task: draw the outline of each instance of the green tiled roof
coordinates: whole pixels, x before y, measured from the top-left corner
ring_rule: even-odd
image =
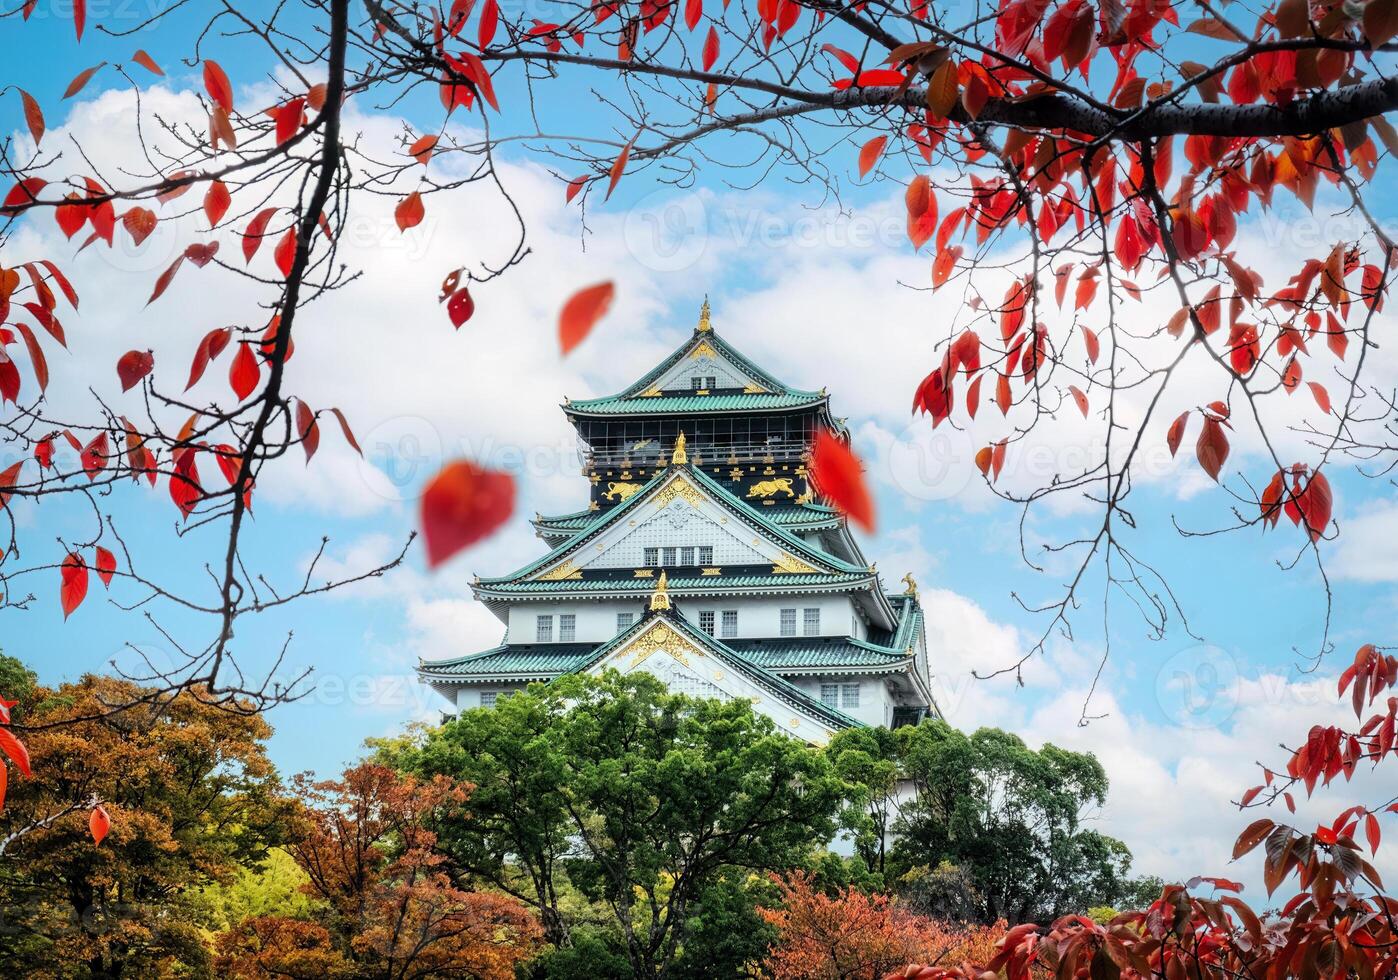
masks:
[[[648,397],[608,396],[594,399],[574,400],[565,405],[565,410],[570,413],[607,415],[620,414],[687,414],[699,412],[738,412],[796,408],[819,405],[827,399],[818,392],[785,391],[774,393],[740,393],[704,395],[663,395]]]
[[[449,660],[424,663],[421,669],[431,677],[450,677],[494,676],[502,674],[549,677],[571,670],[589,659],[597,648],[596,644],[588,643],[580,644],[550,643],[546,644],[503,644],[480,653]]]
[[[834,528],[841,526],[843,520],[840,514],[832,508],[817,504],[803,505],[790,505],[778,504],[771,507],[751,508],[761,519],[784,528],[799,530]],[[532,523],[537,527],[547,532],[558,532],[575,533],[583,530],[604,517],[604,511],[584,510],[579,512],[561,515],[537,516]]]
[[[482,578],[477,586],[500,592],[499,586],[543,586],[545,591],[570,591],[574,588],[589,589],[598,581],[606,587],[626,587],[626,583],[613,580],[564,580],[559,582],[523,582],[519,581],[562,560],[594,535],[622,519],[646,500],[679,469],[732,513],[769,535],[798,557],[823,564],[838,571],[818,577],[823,580],[834,580],[834,575],[846,573],[850,582],[869,578],[869,572],[827,553],[798,537],[775,522],[766,519],[762,508],[750,506],[697,467],[668,467],[656,473],[641,490],[624,502],[599,513],[599,519],[586,527],[585,533],[560,543],[540,558],[505,576]],[[718,576],[697,586],[709,591],[724,577]],[[785,574],[779,578],[792,584],[800,584],[797,579],[808,576]],[[643,587],[652,580],[640,579],[633,581]],[[672,589],[679,586],[671,581]]]
[[[854,584],[868,581],[872,576],[867,572],[833,572],[829,573],[786,573],[767,575],[668,577],[668,590],[682,598],[685,592],[694,591],[707,593],[750,590],[766,588],[781,590],[792,587]],[[501,580],[483,580],[475,585],[477,591],[489,594],[540,594],[586,592],[625,592],[648,593],[654,591],[657,581],[652,578],[615,578],[519,581]]]
[[[776,671],[830,667],[878,668],[904,661],[921,625],[921,609],[906,596],[888,597],[898,607],[900,620],[887,645],[848,637],[744,639],[723,641],[723,645],[750,665]],[[430,678],[465,678],[504,675],[527,677],[551,677],[583,667],[622,638],[629,630],[601,645],[585,643],[505,644],[460,658],[423,664],[421,670]]]

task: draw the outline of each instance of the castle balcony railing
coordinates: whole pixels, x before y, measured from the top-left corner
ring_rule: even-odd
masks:
[[[809,445],[800,441],[744,441],[703,442],[691,437],[687,445],[687,451],[691,462],[705,463],[713,465],[727,463],[790,463],[805,461]],[[660,440],[640,440],[624,449],[595,448],[580,440],[578,447],[578,458],[583,467],[654,467],[664,460],[668,463],[672,445],[660,445]]]

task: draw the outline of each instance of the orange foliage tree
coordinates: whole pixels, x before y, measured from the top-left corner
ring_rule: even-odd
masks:
[[[341,780],[318,782],[298,778],[296,789],[304,804],[300,832],[289,848],[309,879],[305,890],[327,903],[325,922],[307,923],[270,916],[249,918],[218,938],[218,966],[230,976],[372,976],[395,977],[466,976],[489,980],[512,980],[516,965],[536,954],[543,931],[522,904],[504,895],[463,890],[451,881],[428,824],[434,819],[463,818],[470,787],[439,777],[424,782],[367,762],[345,772]]]
[[[759,909],[759,914],[779,932],[764,966],[774,980],[875,980],[886,972],[918,960],[955,963],[985,961],[993,955],[996,943],[1005,933],[1004,925],[986,926],[949,924],[907,912],[890,895],[866,893],[850,887],[840,889],[833,897],[814,887],[808,874],[798,872],[784,878],[773,876],[780,890],[780,905]]]

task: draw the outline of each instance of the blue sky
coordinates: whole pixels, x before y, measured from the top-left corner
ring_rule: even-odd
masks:
[[[469,599],[468,578],[521,566],[542,548],[526,527],[530,513],[577,509],[586,496],[559,401],[620,389],[687,336],[705,293],[723,335],[788,383],[831,389],[837,414],[847,414],[879,496],[879,533],[863,542],[891,585],[912,570],[926,591],[944,709],[961,726],[993,725],[1102,754],[1115,785],[1102,825],[1134,848],[1140,869],[1162,874],[1224,873],[1228,845],[1242,821],[1227,806],[1255,777],[1250,764],[1330,710],[1324,693],[1355,648],[1394,621],[1398,518],[1389,483],[1333,471],[1341,540],[1324,546],[1334,599],[1331,657],[1311,679],[1296,669],[1320,641],[1324,589],[1310,558],[1284,572],[1300,541],[1294,529],[1183,539],[1171,524],[1203,530],[1228,524],[1228,502],[1189,459],[1175,465],[1159,452],[1172,410],[1154,422],[1155,457],[1131,498],[1130,548],[1162,572],[1191,621],[1192,636],[1172,611],[1165,637],[1155,640],[1125,594],[1111,594],[1104,626],[1101,569],[1087,579],[1072,641],[1055,636],[1018,688],[1010,679],[972,683],[968,672],[1004,666],[1029,648],[1044,625],[1021,607],[1058,598],[1068,567],[1052,558],[1038,574],[1019,558],[1019,511],[986,493],[970,458],[996,431],[989,411],[970,435],[908,416],[914,384],[941,359],[933,345],[967,315],[962,291],[921,292],[931,259],[913,255],[902,234],[898,184],[853,185],[854,140],[831,152],[843,183],[845,212],[809,188],[773,179],[756,191],[733,191],[708,174],[694,188],[671,189],[645,173],[626,178],[609,205],[589,205],[586,237],[556,178],[524,156],[504,156],[503,177],[529,219],[532,257],[509,277],[477,291],[478,315],[455,333],[434,300],[443,273],[499,252],[511,234],[503,210],[474,189],[428,200],[428,221],[405,237],[391,227],[391,200],[367,202],[356,215],[363,241],[346,251],[367,274],[305,317],[289,376],[293,392],[348,413],[369,458],[360,462],[330,430],[311,466],[285,460],[259,486],[248,557],[281,589],[300,579],[323,534],[330,539],[325,567],[352,572],[393,553],[415,526],[415,490],[442,459],[466,455],[516,471],[522,492],[517,518],[504,533],[429,575],[415,544],[403,570],[329,598],[308,599],[240,621],[234,647],[249,672],[267,668],[286,643],[284,679],[312,667],[318,686],[304,701],[275,711],[272,754],[284,771],[332,771],[355,758],[364,737],[393,733],[407,720],[433,717],[442,704],[410,682],[415,659],[473,651],[493,643],[499,626]],[[196,338],[212,326],[255,319],[258,294],[214,269],[182,271],[170,293],[147,311],[141,306],[166,252],[184,239],[154,239],[147,256],[82,254],[49,227],[27,227],[15,242],[77,269],[85,305],[67,324],[74,355],[55,366],[54,402],[80,398],[86,382],[116,398],[113,361],[124,349],[154,347],[158,373],[182,374]],[[107,70],[69,104],[58,97],[79,69],[145,48],[169,74],[155,87],[138,67],[148,111],[189,112],[198,75],[183,64],[185,33],[170,26],[115,40],[92,31],[79,47],[66,20],[38,13],[23,41],[52,53],[36,65],[3,69],[44,104],[54,146],[73,136],[98,158],[119,164],[136,115],[123,80]],[[139,612],[119,609],[99,587],[66,624],[57,605],[57,573],[11,582],[11,594],[35,593],[31,609],[0,611],[0,645],[55,683],[118,660],[135,665],[129,643],[158,663],[172,656],[169,640]],[[110,505],[143,570],[199,591],[217,530],[175,536],[175,513],[163,491],[119,489]],[[573,288],[614,277],[620,298],[595,335],[566,362],[557,357],[553,316]],[[1273,283],[1295,272],[1300,228],[1292,202],[1281,202],[1278,219],[1245,224],[1241,237]],[[1088,422],[1057,425],[1008,461],[1008,485],[1026,486],[1039,462],[1069,464],[1094,445]],[[435,93],[422,93],[389,113],[354,105],[350,122],[372,146],[390,147],[403,117],[424,132],[439,122]],[[270,101],[265,60],[246,44],[215,39],[205,50],[227,68],[247,105]],[[90,527],[91,512],[54,501],[18,512],[35,552]],[[1025,523],[1029,546],[1076,537],[1096,513],[1066,504],[1034,511]],[[163,632],[198,643],[211,629],[205,617],[152,607]],[[1113,650],[1088,713],[1108,716],[1082,727],[1077,720],[1107,635]],[[1190,813],[1163,817],[1156,795],[1171,787],[1197,800]],[[501,81],[502,127],[520,125],[518,85]],[[1261,464],[1241,432],[1232,461],[1256,479]],[[1218,396],[1206,380],[1184,382],[1183,407]],[[1171,312],[1151,299],[1123,315],[1150,324]],[[1394,382],[1394,362],[1381,350],[1370,359],[1375,381]],[[5,95],[6,131],[22,129],[17,96]],[[583,126],[606,124],[586,105],[571,108]]]

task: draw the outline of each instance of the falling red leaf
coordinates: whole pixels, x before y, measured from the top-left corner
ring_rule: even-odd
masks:
[[[20,770],[27,778],[32,776],[27,748],[8,728],[0,727],[0,749]]]
[[[230,386],[240,401],[245,400],[255,389],[260,379],[261,371],[260,366],[250,344],[244,342],[237,344],[238,348],[230,366],[229,379]]]
[[[226,112],[233,112],[233,95],[231,85],[226,74],[216,61],[205,60],[203,70],[203,78],[206,91],[213,102]]]
[[[60,572],[60,598],[65,620],[79,606],[86,596],[88,585],[88,569],[78,554],[69,552],[62,565]]]
[[[96,72],[107,64],[104,60],[98,64],[84,70],[74,77],[65,90],[63,97],[65,99],[70,98],[82,90],[87,84]]]
[[[153,354],[149,351],[133,351],[126,352],[118,361],[116,367],[123,391],[128,391],[142,380],[153,369]]]
[[[95,569],[105,588],[109,586],[117,567],[115,556],[111,551],[104,547],[98,546],[96,550]]]
[[[32,137],[37,145],[41,141],[45,131],[45,121],[39,103],[25,90],[19,89],[26,121]]]
[[[483,469],[466,459],[447,464],[429,483],[421,498],[421,522],[429,567],[435,568],[464,548],[488,536],[506,521],[513,511],[515,491],[514,481],[510,474]]]
[[[73,12],[75,35],[77,42],[81,42],[85,27],[86,19],[86,0],[73,0]]]
[[[111,823],[109,815],[103,807],[99,805],[93,809],[89,821],[89,830],[95,845],[100,845],[110,829]]]
[[[132,60],[157,76],[163,76],[164,72],[145,50],[138,50],[132,55]]]
[[[565,356],[587,337],[597,322],[607,311],[614,297],[615,290],[613,281],[606,281],[579,290],[566,301],[561,311],[559,321],[559,339],[562,352]]]
[[[400,231],[405,231],[421,223],[425,215],[425,211],[420,192],[414,191],[395,206],[395,221]]]
[[[817,432],[812,447],[810,474],[816,487],[835,507],[871,534],[875,528],[874,506],[872,498],[864,480],[862,463],[845,442],[824,430]]]

